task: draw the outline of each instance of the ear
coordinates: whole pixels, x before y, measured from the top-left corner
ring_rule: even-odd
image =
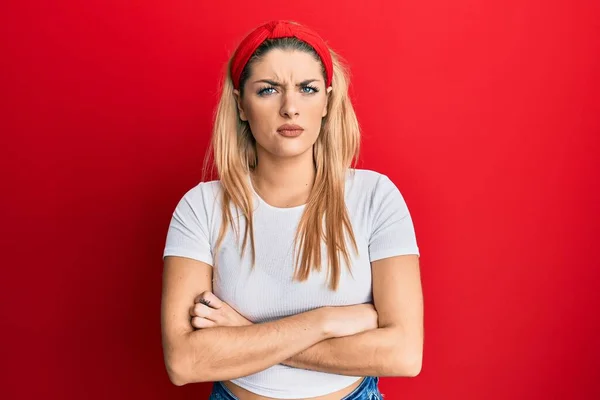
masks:
[[[326,99],[322,115],[322,117],[325,117],[327,114],[327,110],[330,94],[332,90],[332,88],[330,85],[326,90],[327,94],[326,95]]]
[[[239,90],[235,89],[234,88],[233,92],[236,102],[236,103],[240,118],[243,121],[247,121],[247,118],[243,109],[242,105],[242,101]]]

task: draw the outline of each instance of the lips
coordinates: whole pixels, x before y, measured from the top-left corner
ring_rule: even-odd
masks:
[[[283,136],[290,137],[295,137],[300,135],[304,130],[301,126],[292,124],[287,124],[280,126],[277,130],[277,132]]]

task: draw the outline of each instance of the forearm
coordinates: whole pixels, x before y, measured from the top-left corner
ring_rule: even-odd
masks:
[[[357,376],[413,376],[418,374],[419,365],[412,361],[410,355],[415,352],[402,347],[403,339],[398,329],[389,327],[370,330],[351,336],[324,340],[282,362],[282,364],[294,367],[344,375]]]
[[[195,382],[228,380],[255,373],[277,364],[321,341],[333,337],[325,325],[326,319],[321,310],[315,310],[266,323],[233,327],[219,327],[197,330],[187,333],[184,338],[180,350],[180,357],[181,363],[179,369],[182,384]]]

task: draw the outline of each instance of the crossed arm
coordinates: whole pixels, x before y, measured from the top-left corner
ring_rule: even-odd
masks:
[[[378,314],[378,328],[354,335],[324,340],[284,361],[283,364],[295,367],[345,375],[360,376],[417,376],[421,369],[423,341],[423,304],[418,255],[406,255],[379,260],[372,263],[373,287],[374,304]]]
[[[378,315],[378,328],[352,333],[335,332],[327,320],[332,313],[319,309],[263,324],[242,324],[225,326],[211,325],[210,329],[193,330],[189,322],[189,308],[198,292],[212,289],[212,268],[204,263],[179,257],[167,257],[164,270],[162,311],[163,345],[166,367],[172,382],[178,385],[195,382],[231,379],[260,371],[279,363],[295,367],[355,376],[416,376],[421,369],[423,333],[423,307],[418,255],[404,255],[372,262],[374,304]],[[203,288],[198,288],[197,282],[202,282]]]

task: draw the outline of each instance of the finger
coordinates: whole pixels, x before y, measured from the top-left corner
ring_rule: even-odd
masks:
[[[201,303],[215,309],[218,309],[222,307],[224,303],[213,293],[209,291],[206,291],[196,297],[194,303]]]
[[[192,317],[191,323],[194,328],[201,329],[216,327],[217,325],[216,323],[205,318],[198,317],[194,317],[193,319]]]
[[[190,307],[190,316],[195,317],[200,317],[210,319],[212,320],[213,313],[215,312],[213,309],[201,303],[197,303]]]
[[[209,291],[207,291],[197,296],[194,302],[197,303],[201,303],[206,305],[212,308],[217,309],[221,308],[223,306],[223,302],[213,293]]]

